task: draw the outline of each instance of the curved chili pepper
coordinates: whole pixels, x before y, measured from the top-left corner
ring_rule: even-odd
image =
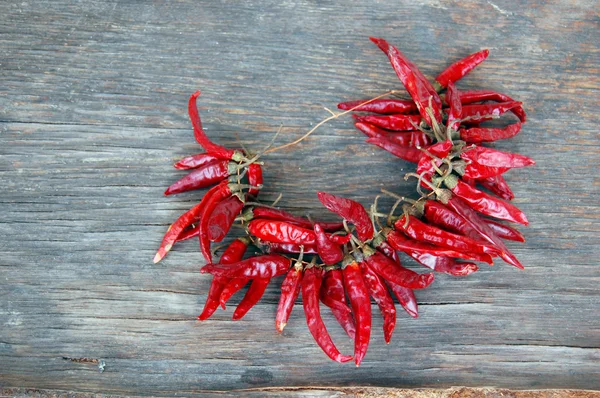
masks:
[[[444,184],[457,196],[459,197],[473,209],[483,214],[500,219],[527,225],[529,223],[524,213],[515,206],[498,198],[496,198],[464,183],[454,176],[451,175],[444,180]]]
[[[266,247],[270,253],[290,253],[290,254],[303,252],[309,254],[318,254],[316,246],[312,245],[299,245],[291,243],[262,242],[261,240],[261,245]]]
[[[301,282],[303,277],[302,263],[298,263],[289,270],[281,286],[281,292],[280,299],[276,315],[275,326],[277,331],[281,333],[287,324],[295,302],[299,294],[301,286]]]
[[[504,128],[487,128],[475,127],[460,129],[459,131],[460,139],[465,141],[468,143],[474,143],[491,142],[504,139],[511,138],[518,134],[521,128],[521,123],[519,122],[509,125]]]
[[[234,320],[238,320],[242,319],[249,310],[257,304],[264,294],[269,283],[270,283],[270,279],[266,278],[257,278],[252,280],[252,282],[248,290],[243,298],[238,305],[235,311],[232,318]]]
[[[414,318],[418,318],[418,306],[416,298],[412,289],[406,288],[388,281],[387,283],[397,298],[400,304],[409,315]]]
[[[499,151],[494,149],[481,146],[476,146],[461,153],[460,158],[475,164],[495,168],[517,168],[530,166],[535,164],[534,160],[526,156],[514,153],[510,153]],[[470,178],[477,178],[475,177],[467,176]]]
[[[427,253],[407,252],[406,254],[413,258],[419,263],[437,272],[448,274],[454,276],[466,276],[479,270],[479,268],[476,264],[468,262],[458,262],[453,258],[441,256],[437,256]]]
[[[397,232],[389,229],[384,229],[384,233],[387,241],[394,249],[408,254],[412,253],[423,254],[430,254],[436,256],[456,258],[460,258],[468,260],[482,261],[490,264],[494,264],[491,256],[487,254],[481,254],[469,252],[459,252],[454,250],[433,245],[428,243],[412,240]]]
[[[263,219],[284,221],[292,223],[304,228],[312,229],[312,223],[308,219],[294,215],[283,210],[264,207],[253,207],[244,217],[245,221],[249,221],[253,219]],[[339,222],[319,222],[325,231],[337,231],[343,229],[343,223]]]
[[[214,276],[212,281],[204,308],[200,316],[198,316],[198,320],[203,320],[207,319],[215,312],[219,305],[220,301],[220,297],[223,290],[230,280],[225,277]],[[220,261],[221,264],[231,264],[241,261],[245,253],[249,243],[249,238],[238,238],[229,245],[222,255]]]
[[[334,316],[340,325],[351,339],[354,340],[356,333],[356,326],[352,314],[352,310],[347,305],[342,273],[342,271],[338,269],[334,269],[325,272],[320,294],[320,298],[323,303],[330,308]]]
[[[195,226],[192,224],[179,234],[179,235],[176,240],[176,242],[178,242],[190,239],[198,236],[198,226]]]
[[[291,243],[299,245],[307,245],[316,246],[316,237],[314,231],[284,221],[280,221],[259,219],[253,219],[248,225],[248,229],[252,235],[257,237],[262,240],[270,242],[281,243]]]
[[[510,101],[510,102],[479,104],[464,105],[462,108],[462,117],[464,122],[467,123],[480,122],[492,119],[514,109],[521,107],[522,103],[517,101]]]
[[[316,267],[312,267],[305,270],[302,282],[302,297],[304,310],[308,327],[313,337],[319,346],[332,360],[342,363],[352,360],[351,356],[342,355],[335,346],[325,326],[321,317],[319,303],[319,293],[322,280],[322,271]]]
[[[203,153],[190,156],[186,157],[180,160],[174,164],[175,169],[185,170],[197,168],[201,166],[205,165],[209,163],[212,163],[221,159],[209,153]]]
[[[355,122],[355,127],[369,137],[374,137],[374,138],[382,136],[399,145],[411,147],[422,147],[430,145],[432,142],[430,138],[423,131],[392,132],[365,122]]]
[[[479,183],[485,188],[499,197],[505,200],[509,201],[513,199],[515,195],[506,181],[501,175],[498,175],[478,180]]]
[[[383,39],[370,37],[370,40],[376,44],[388,57],[397,75],[416,104],[420,114],[431,127],[433,125],[430,117],[426,110],[432,104],[431,110],[437,123],[441,123],[442,118],[441,113],[442,103],[436,91],[426,78],[422,74],[415,65],[396,48]]]
[[[224,288],[219,298],[220,304],[223,309],[225,309],[227,301],[236,293],[242,289],[251,279],[247,278],[234,278],[229,280],[229,281]]]
[[[200,273],[210,273],[214,275],[232,278],[246,278],[253,279],[258,278],[269,279],[285,273],[289,269],[290,261],[288,258],[275,254],[256,256],[231,264],[208,264],[202,267]]]
[[[387,151],[395,156],[407,161],[414,163],[418,163],[420,159],[423,154],[423,152],[418,149],[414,148],[401,146],[395,143],[387,138],[383,137],[377,137],[375,138],[370,138],[366,140],[367,143],[375,145]]]
[[[393,300],[388,291],[387,287],[379,275],[374,271],[364,262],[359,265],[361,265],[364,280],[371,296],[377,303],[384,320],[383,324],[384,338],[385,342],[389,345],[396,323],[396,310]]]
[[[503,239],[508,240],[520,242],[526,242],[525,237],[517,230],[509,226],[487,219],[482,219],[483,222],[499,237]]]
[[[326,234],[320,224],[316,223],[314,226],[314,230],[316,237],[316,242],[318,254],[321,259],[325,264],[330,265],[340,262],[343,258],[343,254],[342,249],[339,245],[332,242]]]
[[[225,160],[219,160],[215,162],[206,164],[203,166],[194,170],[184,177],[177,181],[167,188],[164,194],[169,195],[185,192],[206,187],[214,184],[225,179],[230,175],[234,174],[237,169],[236,163]]]
[[[396,99],[378,99],[367,102],[370,100],[362,100],[343,102],[337,105],[338,109],[344,110],[348,110],[352,109],[356,112],[371,112],[381,114],[387,114],[410,113],[418,111],[416,104],[413,101]]]
[[[512,98],[505,94],[489,90],[471,90],[467,91],[460,91],[460,100],[463,105],[484,101],[509,102],[514,100]],[[522,123],[526,122],[526,114],[522,107],[520,106],[511,110],[520,120]]]
[[[233,223],[244,207],[244,202],[240,199],[238,195],[233,195],[217,204],[209,218],[207,234],[210,241],[215,242],[221,242],[230,230]]]
[[[248,184],[254,187],[259,186],[263,184],[263,179],[262,168],[259,164],[253,163],[248,166]],[[259,192],[259,188],[249,188],[248,194],[256,197]]]
[[[350,222],[355,225],[359,239],[366,241],[372,238],[374,234],[374,229],[373,224],[368,214],[362,205],[355,201],[337,196],[324,192],[318,192],[317,195],[322,204],[330,211]]]
[[[400,260],[397,253],[389,244],[381,234],[379,234],[372,240],[372,246],[378,250],[397,263],[400,264]]]
[[[354,356],[356,365],[359,366],[367,351],[369,343],[371,331],[371,305],[368,290],[364,280],[358,263],[350,256],[346,256],[343,261],[342,268],[343,280],[346,292],[348,295],[356,323],[356,330]]]
[[[352,115],[359,122],[369,123],[381,128],[392,131],[412,131],[416,129],[415,126],[418,126],[421,120],[421,115],[416,115],[393,114],[391,115],[380,116],[372,115],[364,116]]]
[[[448,86],[450,82],[455,82],[461,79],[489,56],[489,49],[485,49],[468,56],[452,64],[439,74],[435,79],[438,84],[440,89]]]
[[[365,260],[370,267],[379,275],[385,279],[405,287],[413,289],[422,289],[428,287],[434,280],[434,273],[423,274],[419,274],[413,271],[403,267],[380,252],[373,251],[373,250],[365,246],[364,251]]]
[[[448,84],[448,91],[446,96],[446,100],[450,107],[448,114],[447,127],[453,130],[457,130],[460,124],[460,120],[462,115],[462,105],[459,92],[451,81]]]

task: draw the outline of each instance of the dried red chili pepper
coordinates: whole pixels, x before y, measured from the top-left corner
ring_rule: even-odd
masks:
[[[442,164],[442,159],[446,158],[449,154],[453,147],[452,141],[446,140],[432,145],[427,148],[427,154],[422,154],[417,166],[417,174],[421,175],[423,172],[433,173],[435,170],[433,165],[435,164],[436,167],[440,167]],[[433,159],[430,155],[437,157],[439,159]]]
[[[535,161],[528,157],[520,154],[503,152],[490,148],[480,146],[476,146],[461,153],[460,158],[475,164],[495,168],[507,168],[505,169],[525,167],[535,165]],[[475,178],[477,177],[466,176],[470,178]]]
[[[256,256],[231,264],[208,264],[202,267],[200,273],[208,273],[219,276],[223,276],[231,278],[246,278],[253,279],[258,278],[269,279],[286,273],[290,266],[290,259],[276,254],[267,254],[269,255]]]
[[[460,124],[460,120],[462,115],[462,106],[459,92],[451,81],[447,85],[448,92],[447,90],[446,100],[450,107],[448,114],[447,127],[453,130],[457,130]]]
[[[287,243],[265,242],[261,241],[261,246],[266,247],[268,252],[273,253],[290,253],[290,254],[303,252],[309,254],[318,254],[316,245],[299,245],[291,243]]]
[[[356,365],[359,366],[367,352],[371,331],[371,306],[368,289],[362,275],[359,264],[350,256],[346,256],[343,261],[342,266],[342,270],[344,286],[349,298],[356,324],[356,328],[354,357]]]
[[[385,130],[366,122],[355,122],[355,127],[369,137],[377,138],[378,137],[384,137],[393,142],[401,146],[416,147],[422,147],[430,145],[432,142],[428,135],[421,131],[397,132],[392,132]]]
[[[400,260],[398,256],[396,251],[388,244],[383,235],[379,234],[373,239],[371,244],[375,248],[400,265]]]
[[[254,219],[261,219],[285,221],[308,229],[312,229],[312,225],[311,221],[305,218],[297,216],[282,210],[265,207],[254,207],[243,215],[245,221],[250,221]],[[325,231],[337,231],[343,229],[343,224],[340,222],[319,222]]]
[[[305,270],[302,282],[302,298],[307,324],[310,332],[317,343],[325,353],[328,356],[334,361],[342,363],[352,360],[352,356],[342,355],[335,346],[325,326],[321,317],[319,303],[319,294],[322,281],[322,270],[316,267],[312,267]]]
[[[325,272],[320,294],[321,301],[330,308],[335,318],[352,340],[355,340],[356,326],[352,314],[352,310],[347,305],[344,287],[342,272],[340,269],[333,269]]]
[[[180,160],[174,164],[175,169],[185,170],[197,168],[201,166],[221,160],[221,159],[208,153],[203,153],[190,156],[186,157]]]
[[[251,279],[247,278],[234,278],[230,279],[226,286],[224,287],[219,299],[221,307],[225,310],[227,301],[236,293],[242,289]]]
[[[505,94],[489,90],[470,90],[468,91],[460,91],[460,97],[461,103],[464,105],[473,103],[478,102],[486,101],[507,102],[513,101],[512,98]],[[520,120],[522,123],[526,122],[526,114],[521,106],[519,106],[511,110]]]
[[[374,229],[373,224],[367,212],[361,204],[352,200],[333,195],[325,192],[318,192],[317,195],[322,204],[329,210],[337,214],[341,217],[355,225],[359,239],[366,241],[372,238],[374,234]]]
[[[248,229],[252,235],[257,237],[262,240],[269,242],[282,243],[291,243],[299,245],[307,245],[316,246],[316,237],[314,231],[283,221],[255,219],[248,224]]]
[[[325,264],[330,265],[340,262],[343,258],[343,254],[341,246],[331,241],[323,229],[317,222],[314,226],[314,230],[316,237],[316,242],[318,254],[321,259]]]
[[[477,180],[478,184],[479,183],[485,188],[499,197],[505,200],[509,201],[514,199],[514,194],[510,187],[504,178],[500,175]]]
[[[230,280],[225,277],[215,276],[212,281],[204,308],[200,316],[198,316],[198,320],[203,320],[207,319],[215,312],[219,305],[220,301],[220,297],[223,290]],[[241,261],[247,249],[249,243],[249,239],[244,237],[234,240],[227,248],[222,255],[220,259],[220,264],[231,264]]]
[[[405,287],[413,289],[422,289],[427,287],[433,282],[434,278],[433,273],[423,274],[419,274],[413,271],[403,267],[380,252],[375,251],[367,246],[363,247],[364,259],[371,268],[379,275],[385,279]]]
[[[393,115],[377,116],[373,115],[363,116],[353,115],[358,122],[368,123],[387,130],[394,131],[411,131],[415,130],[415,126],[418,126],[421,120],[421,115],[416,115],[392,114]]]
[[[484,128],[478,127],[464,128],[459,130],[459,138],[468,143],[474,143],[491,142],[504,139],[511,138],[518,134],[521,128],[522,124],[518,122],[510,125],[504,128]]]
[[[198,226],[195,226],[192,224],[179,234],[179,235],[176,240],[176,242],[178,242],[190,239],[198,236]]]
[[[383,324],[384,338],[387,344],[389,344],[396,324],[396,309],[392,298],[388,291],[387,287],[381,278],[365,261],[360,264],[364,280],[370,294],[378,305],[379,308],[384,320]]]
[[[386,282],[390,287],[392,291],[397,298],[400,304],[409,315],[414,318],[418,318],[418,306],[416,298],[412,289],[406,288],[388,281]]]
[[[438,85],[438,91],[442,88],[447,87],[450,82],[454,83],[462,78],[487,58],[489,54],[489,50],[485,49],[468,56],[452,64],[439,74],[435,79]]]
[[[348,110],[352,109],[357,112],[371,112],[379,114],[393,114],[404,113],[404,114],[416,112],[418,111],[416,104],[413,101],[396,99],[379,99],[371,101],[367,100],[362,100],[343,102],[337,105],[338,109],[344,110]]]
[[[170,195],[185,192],[210,186],[225,179],[236,172],[237,168],[237,164],[226,160],[219,160],[215,162],[206,164],[199,168],[195,169],[187,175],[174,183],[163,193],[166,195]]]
[[[254,278],[248,290],[243,298],[238,305],[233,315],[232,320],[238,320],[242,319],[249,310],[255,306],[262,297],[267,287],[270,282],[270,278]]]
[[[479,267],[475,264],[470,262],[459,262],[452,258],[448,257],[431,255],[427,253],[407,252],[406,254],[413,258],[419,263],[437,272],[448,274],[454,276],[466,276],[478,271]]]
[[[256,197],[259,193],[259,188],[254,188],[263,185],[263,179],[262,168],[259,164],[253,163],[248,166],[248,184],[253,187],[249,189],[248,194]]]
[[[366,140],[367,143],[375,145],[387,151],[395,156],[407,161],[414,163],[418,163],[424,153],[418,149],[399,145],[389,139],[385,137],[377,137],[375,138],[370,138]]]
[[[485,224],[499,237],[503,239],[508,240],[520,242],[524,242],[526,241],[524,237],[520,232],[513,228],[509,226],[487,219],[482,219]]]
[[[475,123],[494,119],[492,118],[498,117],[507,112],[520,107],[523,103],[516,101],[510,101],[512,102],[494,103],[478,104],[464,105],[462,108],[462,117],[465,123]]]
[[[303,275],[302,263],[298,262],[288,272],[281,286],[281,292],[280,299],[276,315],[275,326],[277,331],[281,333],[287,324],[295,302],[299,294]]]
[[[215,242],[221,242],[230,230],[233,223],[244,207],[244,201],[242,201],[238,195],[233,195],[217,204],[209,218],[207,234],[210,241]]]

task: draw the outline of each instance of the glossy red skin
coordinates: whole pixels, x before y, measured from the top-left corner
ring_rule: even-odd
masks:
[[[281,293],[277,311],[276,314],[275,326],[277,331],[281,333],[285,327],[288,321],[294,305],[295,301],[299,295],[303,273],[301,270],[292,267],[288,272],[281,286]]]
[[[201,273],[210,273],[214,275],[223,276],[231,278],[246,278],[253,279],[258,278],[269,279],[285,273],[289,270],[290,260],[282,256],[275,254],[269,254],[249,258],[232,264],[207,264],[201,268]]]
[[[352,340],[355,340],[356,328],[351,308],[347,306],[345,291],[343,281],[342,271],[338,269],[333,269],[335,270],[326,271],[324,276],[320,294],[321,301],[330,308],[335,318]]]
[[[407,254],[421,264],[440,273],[444,273],[455,276],[466,276],[477,271],[479,269],[476,264],[468,262],[458,262],[453,258],[441,256],[435,256],[427,253],[407,252]]]
[[[302,282],[302,297],[304,310],[308,327],[314,339],[324,352],[328,356],[334,361],[342,363],[352,360],[351,356],[342,355],[335,346],[329,334],[321,317],[319,302],[319,295],[322,279],[322,270],[315,267],[305,270]]]
[[[314,230],[316,238],[317,249],[319,256],[324,263],[328,265],[336,264],[341,261],[344,255],[341,246],[331,241],[321,226],[318,223],[314,225]]]
[[[244,207],[244,203],[236,196],[234,195],[218,203],[209,218],[207,231],[209,240],[213,242],[221,242],[230,230],[236,218],[240,213]]]
[[[473,205],[459,197],[453,197],[448,201],[447,206],[458,214],[475,230],[480,233],[481,236],[500,250],[500,256],[508,263],[518,268],[523,269],[523,266],[516,257],[508,249],[502,240],[498,237],[490,226],[486,222],[482,222],[481,218],[473,209]]]
[[[262,242],[263,245],[267,247],[270,253],[289,253],[291,254],[303,252],[309,254],[318,254],[316,246],[310,245],[302,245],[303,247],[302,249],[300,245],[289,243]]]
[[[263,177],[262,168],[259,164],[253,163],[248,166],[248,181],[249,185],[254,186],[259,186],[263,184]],[[257,197],[259,193],[259,188],[250,188],[247,194]]]
[[[202,153],[200,154],[193,155],[184,158],[175,163],[174,166],[177,169],[184,170],[197,168],[204,165],[220,160],[221,159],[209,153]]]
[[[369,137],[375,138],[380,137],[384,137],[401,146],[416,147],[424,147],[430,145],[432,142],[430,138],[423,132],[419,131],[395,132],[389,131],[365,122],[355,122],[355,127]]]
[[[428,243],[416,241],[408,238],[399,232],[394,231],[390,231],[386,237],[388,243],[396,250],[407,253],[430,254],[437,256],[459,258],[470,260],[481,261],[485,262],[489,264],[493,264],[493,261],[490,255],[467,252],[459,252],[454,250],[433,245]]]
[[[474,53],[452,64],[439,74],[435,79],[439,83],[441,87],[447,87],[450,82],[456,82],[462,78],[487,58],[489,54],[489,50],[485,49],[484,50]]]
[[[534,160],[526,156],[518,154],[503,152],[494,149],[481,146],[477,146],[460,154],[460,158],[482,166],[486,166],[494,168],[507,168],[505,169],[524,167],[530,166],[535,164]],[[466,176],[470,178],[476,178],[478,177]]]
[[[291,214],[282,210],[263,207],[256,207],[252,209],[253,218],[256,219],[262,218],[263,219],[284,221],[289,222],[308,229],[312,229],[312,223],[308,219]],[[335,231],[343,229],[343,224],[340,222],[319,222],[326,231]]]
[[[370,294],[378,305],[379,308],[384,320],[383,324],[384,338],[387,344],[389,344],[396,324],[396,309],[392,298],[382,278],[364,262],[360,264],[364,280]]]
[[[500,116],[505,113],[519,107],[521,107],[522,103],[517,101],[511,101],[511,102],[476,104],[464,105],[462,108],[462,118],[471,118],[464,123],[476,123],[493,119],[493,117]]]
[[[370,339],[372,318],[371,315],[371,306],[368,288],[367,288],[359,266],[355,261],[347,265],[342,271],[345,290],[349,298],[353,314],[355,318],[356,326],[354,357],[356,365],[359,366],[367,351]]]
[[[240,302],[234,312],[232,319],[237,320],[242,319],[249,310],[254,307],[263,296],[270,281],[270,279],[257,278],[253,279],[251,284],[245,295]]]
[[[409,217],[408,224],[404,215],[395,224],[396,229],[403,232],[411,238],[419,241],[426,242],[442,247],[446,247],[457,251],[461,251],[479,253],[486,253],[493,256],[498,254],[497,249],[469,237],[449,232],[432,225],[427,224],[415,217]]]
[[[191,95],[188,104],[188,108],[189,116],[193,126],[194,131],[194,135],[198,143],[208,152],[221,159],[232,159],[235,152],[220,145],[213,143],[206,135],[202,127],[201,120],[199,116],[197,105],[197,98],[202,93],[198,91]]]
[[[504,178],[500,175],[496,176],[490,177],[476,181],[481,185],[499,197],[505,200],[509,201],[514,199],[514,194],[510,187]]]
[[[463,199],[472,209],[489,216],[508,221],[519,223],[525,225],[529,223],[524,213],[515,206],[509,203],[485,193],[459,180],[457,185],[451,190],[454,194]]]
[[[207,319],[215,312],[219,305],[220,301],[220,297],[223,290],[230,280],[225,277],[214,276],[211,284],[205,305],[203,311],[199,317],[198,315],[198,320],[203,320]],[[220,262],[222,264],[232,264],[241,261],[247,249],[247,242],[240,239],[236,239],[226,249],[221,257]]]
[[[511,138],[518,134],[521,128],[522,124],[518,122],[510,125],[504,128],[489,128],[473,127],[464,129],[460,129],[460,138],[468,143],[472,143],[493,142],[499,140]]]
[[[378,250],[397,263],[400,264],[400,260],[398,255],[396,251],[390,246],[388,242],[382,240],[376,248]]]
[[[219,298],[221,307],[224,309],[226,308],[226,303],[231,297],[245,286],[252,279],[244,278],[234,278],[230,280],[224,288]]]
[[[188,227],[177,236],[176,242],[178,242],[190,239],[198,236],[199,230],[198,226],[194,226],[192,225]]]
[[[368,99],[364,100],[360,100],[344,102],[338,104],[337,107],[342,110],[348,110],[355,108],[353,111],[359,112],[371,112],[379,114],[386,114],[409,113],[417,112],[417,106],[413,101],[396,99],[379,99],[371,101],[366,104],[363,104],[368,101]]]
[[[320,201],[328,210],[337,214],[341,217],[350,222],[356,227],[356,231],[360,240],[366,241],[372,238],[374,234],[374,229],[373,224],[365,208],[358,202],[323,192],[318,192],[318,196]]]
[[[499,237],[503,239],[508,240],[520,242],[525,242],[524,236],[517,230],[509,226],[501,224],[492,220],[483,219],[484,223],[486,223],[491,230]]]
[[[409,315],[414,318],[418,318],[418,306],[416,298],[412,289],[406,288],[388,281],[387,283],[390,287],[392,291],[397,298],[400,304]]]
[[[495,92],[490,90],[472,90],[468,91],[460,91],[460,100],[463,105],[467,104],[471,104],[477,102],[485,101],[508,102],[513,101],[513,99],[507,95],[502,93]],[[522,123],[526,122],[526,114],[521,106],[511,109],[511,111],[520,119]]]
[[[215,162],[206,164],[199,168],[195,169],[187,175],[174,183],[163,193],[166,195],[170,195],[207,187],[223,180],[229,176],[229,160],[219,160]]]
[[[212,254],[210,248],[210,242],[208,230],[210,219],[215,209],[222,201],[231,196],[232,192],[231,186],[227,181],[223,181],[218,187],[220,188],[214,192],[205,203],[202,211],[199,216],[199,235],[198,233],[200,248],[202,253],[207,263],[212,263]]]
[[[462,105],[458,91],[452,82],[449,82],[447,87],[448,89],[446,99],[450,107],[448,114],[447,127],[457,131],[460,121],[462,114]]]
[[[370,37],[370,40],[376,44],[388,57],[397,75],[414,101],[420,113],[431,127],[432,123],[430,117],[425,110],[430,104],[430,98],[435,121],[440,124],[442,118],[441,113],[442,103],[436,91],[415,65],[396,48],[383,39]]]
[[[291,243],[299,245],[303,245],[316,246],[316,236],[314,231],[283,221],[255,219],[248,224],[248,229],[251,234],[267,242],[286,243]]]
[[[421,120],[421,115],[412,115],[394,114],[392,115],[372,115],[364,116],[352,115],[357,121],[371,124],[378,127],[394,132],[411,131],[415,130],[415,126],[418,126]]]
[[[389,139],[385,137],[376,137],[374,138],[370,138],[366,140],[367,143],[375,145],[387,151],[395,156],[407,161],[414,163],[418,163],[424,153],[418,149],[399,145]]]
[[[372,270],[385,279],[405,287],[413,289],[422,289],[427,287],[433,282],[434,278],[433,273],[423,274],[419,274],[413,271],[403,267],[380,252],[376,252],[369,256],[365,256],[365,260]]]

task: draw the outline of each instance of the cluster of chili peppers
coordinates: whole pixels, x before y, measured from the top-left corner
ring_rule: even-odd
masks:
[[[409,316],[418,317],[418,308],[414,290],[427,288],[434,280],[434,272],[419,273],[402,266],[398,251],[433,271],[456,276],[466,276],[478,270],[477,262],[492,264],[496,256],[519,269],[524,267],[505,245],[504,240],[524,242],[523,234],[501,221],[528,225],[523,212],[509,202],[515,196],[502,176],[509,169],[533,165],[534,161],[526,156],[498,151],[480,144],[513,137],[527,118],[520,103],[501,93],[485,90],[459,91],[454,84],[489,56],[487,50],[475,53],[453,64],[437,76],[433,85],[399,50],[382,39],[370,38],[387,56],[411,99],[391,98],[345,102],[338,105],[341,110],[368,113],[355,116],[355,126],[368,137],[366,141],[418,166],[416,172],[404,176],[417,178],[418,199],[403,198],[384,190],[398,199],[388,214],[379,212],[376,199],[368,210],[355,201],[323,192],[317,193],[321,204],[341,218],[341,222],[322,222],[294,215],[259,202],[257,198],[263,183],[260,155],[253,155],[244,150],[227,149],[210,141],[203,131],[196,104],[199,92],[192,95],[189,102],[189,112],[196,140],[207,152],[184,158],[175,164],[176,169],[193,170],[166,190],[166,195],[212,186],[198,204],[178,218],[169,228],[153,261],[159,262],[178,241],[198,237],[201,251],[207,262],[200,272],[214,275],[200,319],[205,320],[248,283],[249,287],[232,315],[234,320],[240,319],[260,300],[272,279],[284,275],[275,323],[276,331],[283,332],[300,292],[309,331],[326,355],[338,362],[354,361],[358,367],[366,354],[371,334],[371,297],[375,301],[383,318],[384,341],[390,343],[397,317],[393,294]],[[321,316],[321,303],[328,307],[355,345],[353,355],[344,355],[335,346]],[[234,225],[241,226],[246,236],[237,238],[226,247],[218,262],[214,262],[210,243],[222,242]],[[496,118],[507,112],[513,113],[520,121],[502,128],[481,126],[483,122]],[[252,255],[243,259],[250,246]]]

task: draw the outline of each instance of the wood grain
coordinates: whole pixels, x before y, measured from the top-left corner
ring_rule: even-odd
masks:
[[[0,386],[135,395],[195,395],[204,391],[295,386],[343,387],[348,386],[408,387],[493,386],[517,389],[548,388],[600,389],[600,310],[598,269],[600,225],[598,163],[600,151],[597,117],[600,93],[598,3],[594,1],[516,1],[460,2],[425,0],[403,3],[350,1],[179,2],[88,1],[0,2],[0,183],[3,188],[0,198]],[[170,163],[197,150],[185,111],[188,94],[202,88],[201,111],[207,132],[222,144],[261,148],[283,124],[279,143],[289,142],[304,133],[340,101],[374,96],[400,86],[384,56],[366,39],[370,35],[384,37],[402,49],[430,78],[448,64],[479,48],[491,48],[491,58],[460,84],[460,88],[487,88],[502,91],[524,102],[530,120],[520,135],[495,147],[535,157],[537,167],[511,172],[507,178],[518,198],[514,202],[528,214],[532,226],[522,229],[528,243],[510,246],[528,269],[522,273],[502,263],[463,279],[440,275],[431,288],[418,293],[421,315],[417,321],[402,314],[391,345],[383,344],[380,319],[374,319],[374,339],[361,368],[330,363],[310,338],[301,310],[295,310],[283,336],[275,334],[273,322],[279,287],[272,285],[263,301],[240,322],[231,322],[231,308],[201,324],[194,321],[205,299],[210,278],[197,273],[202,260],[195,242],[184,242],[160,264],[152,264],[152,257],[168,224],[201,197],[199,192],[164,198],[163,189],[182,175]],[[296,212],[325,216],[314,192],[323,189],[369,203],[383,186],[403,193],[414,189],[401,176],[412,167],[364,144],[347,117],[329,123],[300,145],[265,156],[265,201],[285,193],[281,205]],[[333,338],[345,352],[352,349],[342,331],[332,326]]]

